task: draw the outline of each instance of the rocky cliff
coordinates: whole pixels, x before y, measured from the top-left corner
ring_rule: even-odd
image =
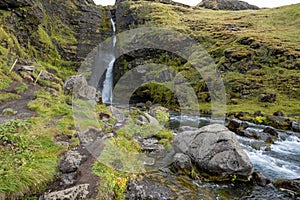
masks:
[[[69,0],[65,1],[49,0],[35,1],[37,0],[16,0],[12,1],[1,1],[0,6],[1,20],[3,25],[0,27],[1,31],[1,47],[7,50],[6,58],[15,57],[35,59],[52,62],[54,64],[70,65],[70,63],[77,63],[77,65],[83,60],[90,51],[106,37],[111,34],[106,22],[109,14],[104,8],[97,7],[92,0],[81,0],[77,1]]]

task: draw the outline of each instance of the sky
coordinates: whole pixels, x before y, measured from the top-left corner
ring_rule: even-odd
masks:
[[[251,4],[261,7],[268,7],[268,8],[272,7],[276,7],[280,6],[293,4],[298,3],[300,3],[300,0],[243,0]],[[179,2],[193,6],[197,5],[200,1],[201,0],[172,0],[175,1]],[[113,5],[115,2],[115,0],[95,0],[93,1],[97,4],[106,5]]]

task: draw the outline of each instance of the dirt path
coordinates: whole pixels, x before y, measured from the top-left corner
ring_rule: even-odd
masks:
[[[53,191],[57,191],[71,187],[75,185],[85,184],[89,184],[89,189],[88,187],[89,192],[88,199],[97,199],[99,177],[93,174],[92,173],[92,166],[96,159],[82,146],[78,146],[78,152],[86,158],[83,161],[80,165],[77,171],[77,177],[74,184],[70,186],[61,185],[61,177],[57,177],[52,183],[49,183],[47,190]],[[34,100],[34,92],[40,90],[41,88],[39,85],[28,84],[28,88],[26,90],[21,96],[20,98],[0,105],[0,124],[4,123],[10,120],[17,119],[24,119],[33,117],[38,115],[37,113],[29,109],[27,105],[30,101]],[[1,92],[0,91],[0,95],[4,93],[16,93],[15,88],[21,85],[18,81],[13,82],[9,88]],[[12,109],[17,112],[15,115],[2,115],[2,111],[8,108]],[[41,193],[36,196],[42,195]]]
[[[0,124],[4,123],[7,121],[14,119],[21,119],[30,118],[38,115],[36,113],[28,108],[27,104],[34,99],[34,92],[40,89],[41,89],[41,87],[37,85],[30,84],[26,90],[21,96],[21,98],[5,103],[2,105],[0,105]],[[13,116],[9,115],[2,115],[2,110],[9,108],[10,108],[17,112],[18,113]],[[16,92],[14,90],[15,86],[17,86],[18,82],[14,82],[10,87],[10,88],[3,92],[8,92],[12,93]]]
[[[98,192],[99,182],[100,178],[94,174],[92,174],[92,167],[96,160],[88,151],[84,150],[84,155],[88,157],[86,159],[79,167],[78,172],[78,176],[76,182],[76,184],[89,184],[89,192],[88,199],[96,199],[98,194]]]

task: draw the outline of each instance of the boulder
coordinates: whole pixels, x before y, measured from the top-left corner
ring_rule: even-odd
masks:
[[[261,139],[261,136],[258,135],[257,132],[251,130],[247,130],[247,129],[245,130],[240,130],[238,133],[238,135],[249,138],[251,138],[259,140]]]
[[[159,144],[157,139],[153,138],[144,139],[140,137],[138,139],[137,137],[135,138],[139,143],[140,141],[141,146],[141,150],[144,152],[155,154],[158,154],[164,152],[165,148],[163,145]]]
[[[169,110],[167,108],[160,106],[155,105],[150,107],[150,115],[157,119],[160,123],[164,124],[169,121],[170,113],[169,115]]]
[[[274,127],[278,129],[286,130],[290,128],[291,123],[290,119],[281,117],[273,116],[267,116],[267,125]]]
[[[126,117],[122,110],[112,106],[109,107],[112,113],[113,117],[115,117],[116,121],[119,123],[123,123],[126,119]]]
[[[255,111],[254,113],[254,117],[258,117],[259,116],[264,117],[264,113],[263,115],[262,111]]]
[[[178,174],[189,175],[191,173],[192,167],[192,163],[190,157],[188,155],[181,153],[176,153],[174,157],[171,166],[171,171],[172,171]]]
[[[274,128],[270,127],[266,127],[263,131],[265,133],[267,133],[271,135],[272,136],[276,137],[277,138],[278,137],[278,133]]]
[[[215,176],[226,177],[232,175],[236,175],[243,178],[247,178],[250,177],[253,171],[253,166],[249,158],[240,145],[237,139],[235,134],[227,129],[224,125],[217,124],[213,124],[201,128],[194,131],[186,131],[179,134],[175,137],[174,144],[174,149],[178,152],[180,152],[188,155],[200,170]]]
[[[284,113],[280,111],[277,111],[273,113],[273,116],[283,117],[284,115]]]
[[[254,172],[252,175],[253,179],[256,183],[258,185],[263,187],[271,183],[272,181],[263,174],[259,172]]]
[[[73,172],[71,173],[62,174],[61,177],[61,181],[62,185],[67,186],[67,185],[71,185],[75,183],[78,173],[76,172]]]
[[[147,119],[149,123],[149,124],[154,125],[159,125],[159,124],[158,120],[147,113],[144,113],[146,118],[147,118]]]
[[[59,167],[60,171],[64,173],[69,173],[77,171],[78,168],[83,158],[83,156],[77,151],[71,151],[73,150],[69,151],[62,157]]]
[[[177,195],[173,190],[162,183],[161,183],[153,181],[145,177],[141,180],[132,180],[127,183],[127,185],[126,200],[139,200],[143,199],[152,200],[170,200],[177,199]]]
[[[234,119],[227,119],[228,122],[226,126],[227,126],[228,129],[236,133],[238,133],[242,130],[246,130],[244,129],[248,128],[248,124],[247,123],[240,120]]]
[[[83,144],[87,144],[91,142],[93,142],[99,138],[103,137],[104,134],[102,129],[98,127],[90,126],[89,126],[84,130],[80,130],[79,133],[79,138],[81,143]]]
[[[82,99],[87,100],[95,101],[98,102],[99,100],[97,97],[97,91],[95,87],[89,86],[84,76],[80,75],[75,75],[77,76],[72,76],[68,78],[65,82],[63,86],[63,91],[64,89],[65,94],[73,94],[73,97]]]
[[[73,75],[75,76],[70,76],[65,82],[63,86],[63,89],[66,94],[72,94],[73,92],[74,87],[77,82],[82,82],[80,83],[84,82],[84,77],[79,75],[80,76],[76,75],[78,76]]]
[[[276,187],[281,190],[296,194],[296,195],[300,195],[300,179],[295,179],[291,180],[285,179],[278,179],[280,180],[276,180],[274,184],[275,186]]]
[[[259,101],[261,102],[265,102],[272,103],[276,101],[276,94],[270,93],[266,94],[265,94],[259,97]]]
[[[56,200],[60,199],[79,200],[86,199],[89,192],[88,190],[89,184],[81,184],[83,185],[78,185],[71,188],[69,188],[65,190],[58,191],[49,193],[50,194],[43,195],[45,196],[41,199],[48,200]]]
[[[300,120],[296,120],[291,123],[291,127],[293,131],[300,132]]]

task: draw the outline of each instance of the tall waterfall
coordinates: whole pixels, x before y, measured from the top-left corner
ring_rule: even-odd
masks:
[[[113,87],[113,67],[115,62],[115,58],[114,51],[112,50],[112,54],[111,54],[109,59],[110,59],[109,65],[106,72],[105,77],[103,84],[102,97],[102,102],[104,103],[108,103],[112,104],[113,100],[113,93],[112,95]],[[113,30],[112,47],[113,50],[114,48],[115,46],[117,41],[116,32],[116,27],[114,22],[112,18],[111,19],[112,26]]]

